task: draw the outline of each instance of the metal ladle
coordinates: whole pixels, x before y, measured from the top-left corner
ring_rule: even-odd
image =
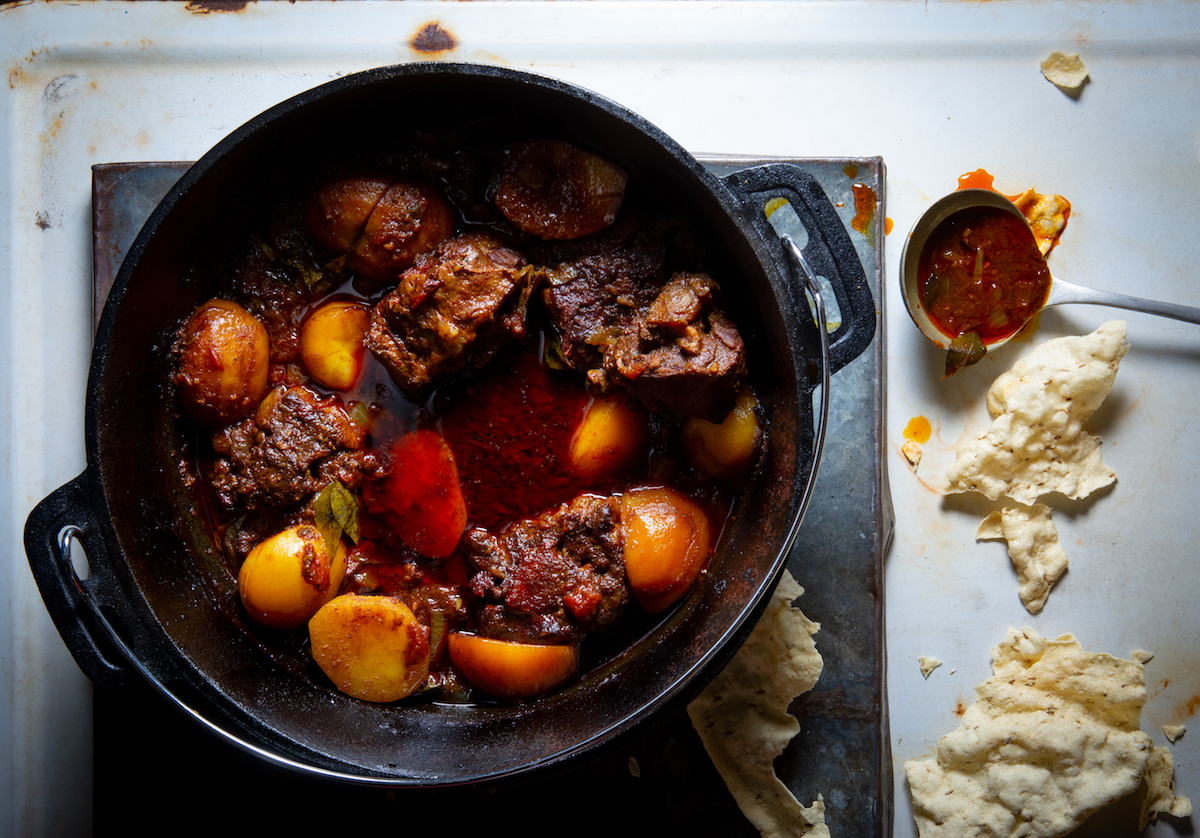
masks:
[[[1027,219],[1008,198],[990,189],[963,189],[952,193],[935,202],[914,225],[902,249],[900,278],[902,295],[907,309],[914,322],[926,337],[941,348],[949,348],[951,337],[940,330],[927,315],[921,303],[919,263],[922,250],[931,233],[947,218],[962,210],[978,207],[991,207],[1009,211],[1028,225]],[[1157,315],[1193,323],[1200,324],[1200,308],[1170,303],[1159,302],[1107,291],[1095,290],[1052,277],[1049,292],[1043,307],[1073,303],[1103,305]],[[1010,340],[1011,336],[987,344],[987,349],[993,349]]]

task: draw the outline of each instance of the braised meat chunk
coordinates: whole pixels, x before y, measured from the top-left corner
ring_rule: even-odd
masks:
[[[648,409],[719,420],[732,409],[746,372],[744,343],[736,327],[718,306],[716,296],[719,291],[717,284],[705,274],[678,273],[672,278],[638,320],[634,329],[626,332],[611,346],[604,359],[605,370]]]
[[[388,371],[396,385],[410,397],[417,397],[440,376],[468,367],[484,365],[509,339],[525,337],[527,308],[531,287],[524,257],[490,234],[473,231],[446,241],[401,276],[399,286],[375,305],[365,345]]]
[[[622,554],[619,504],[615,498],[584,494],[552,511],[517,522],[498,535],[478,527],[465,533],[462,545],[465,555],[479,571],[471,580],[471,591],[484,600],[479,616],[480,630],[487,636],[513,641],[572,642],[613,622],[629,597]]]
[[[608,388],[603,363],[604,353],[623,334],[632,328],[639,313],[653,301],[665,282],[665,248],[657,236],[649,235],[639,222],[631,221],[616,226],[602,236],[583,243],[557,247],[540,257],[554,262],[546,269],[542,298],[547,313],[558,334],[564,359],[572,368],[585,372],[594,390],[602,393]]]
[[[303,386],[279,386],[267,394],[253,416],[215,432],[211,441],[217,457],[213,465],[212,487],[216,498],[225,509],[252,510],[271,507],[287,507],[302,503],[335,478],[348,487],[357,487],[365,474],[373,473],[378,465],[375,455],[361,449],[365,433],[351,418],[337,396],[323,397]]]

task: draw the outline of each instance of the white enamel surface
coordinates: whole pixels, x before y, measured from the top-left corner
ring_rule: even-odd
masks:
[[[0,7],[0,47],[7,84],[0,88],[0,422],[4,440],[0,506],[0,835],[75,835],[90,829],[90,689],[53,628],[30,576],[20,539],[32,505],[83,470],[83,402],[90,348],[89,166],[101,162],[195,159],[240,123],[290,95],[356,69],[420,58],[407,43],[423,25],[436,20],[458,40],[445,59],[493,63],[555,76],[597,91],[642,114],[695,152],[796,156],[883,156],[888,174],[886,215],[896,224],[887,241],[888,462],[898,522],[887,568],[889,690],[896,784],[896,836],[915,836],[901,763],[928,753],[989,669],[988,653],[1009,625],[1031,625],[1048,636],[1073,631],[1086,648],[1126,655],[1135,647],[1153,651],[1143,726],[1162,745],[1161,723],[1189,722],[1189,700],[1200,693],[1194,540],[1200,488],[1200,327],[1080,305],[1047,312],[1034,339],[1088,332],[1113,315],[1128,320],[1131,348],[1108,402],[1092,422],[1120,482],[1093,501],[1060,504],[1056,520],[1072,566],[1037,617],[1024,612],[1002,542],[974,543],[974,530],[988,504],[941,497],[936,488],[958,440],[986,428],[985,387],[1031,344],[1019,342],[947,382],[940,381],[941,357],[912,326],[899,299],[896,269],[902,238],[924,208],[955,186],[958,175],[984,166],[1007,193],[1033,186],[1067,196],[1074,214],[1050,267],[1064,280],[1200,306],[1197,189],[1200,179],[1200,6],[1186,2],[846,2],[347,3],[252,4],[241,12],[200,14],[181,4],[32,4]],[[1068,97],[1042,78],[1037,63],[1054,49],[1080,53],[1092,74],[1080,97]],[[1178,790],[1200,800],[1199,729],[1173,745]],[[916,475],[899,454],[904,424],[917,414],[930,418],[935,432]],[[918,669],[920,654],[945,661],[926,681]],[[836,806],[827,815],[837,836]]]

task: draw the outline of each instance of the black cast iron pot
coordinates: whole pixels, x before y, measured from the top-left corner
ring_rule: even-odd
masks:
[[[594,751],[657,713],[691,699],[733,653],[752,627],[784,567],[817,468],[820,430],[812,405],[815,386],[867,347],[876,329],[876,309],[850,239],[818,184],[801,169],[784,165],[745,170],[720,181],[660,130],[609,100],[563,83],[494,67],[438,64],[386,67],[339,79],[286,101],[243,125],[190,168],[148,219],[120,269],[98,327],[87,392],[85,473],[44,499],[26,521],[26,551],[47,608],[80,667],[104,686],[140,677],[216,734],[269,760],[318,775],[396,786],[443,786],[531,775]],[[706,575],[680,606],[556,694],[514,706],[376,705],[349,698],[310,676],[309,665],[280,650],[246,620],[198,512],[198,499],[175,465],[179,443],[165,384],[173,333],[195,306],[212,296],[213,278],[285,190],[328,160],[387,141],[390,134],[416,123],[431,132],[482,125],[497,136],[556,136],[597,152],[629,170],[632,181],[687,217],[705,238],[709,271],[723,286],[727,303],[748,344],[752,383],[766,414],[767,447]],[[767,221],[762,207],[776,196],[788,199],[809,233],[803,251],[814,272],[830,279],[844,319],[824,350],[792,258]],[[82,543],[91,572],[82,580],[71,570],[70,543]]]

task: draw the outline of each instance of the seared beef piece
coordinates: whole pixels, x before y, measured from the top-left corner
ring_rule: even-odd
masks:
[[[432,253],[421,256],[415,265],[401,276],[399,286],[375,306],[365,345],[387,369],[398,387],[411,397],[419,398],[438,377],[470,366],[484,366],[507,340],[525,336],[528,298],[532,290],[524,257],[488,233],[472,232],[447,240]]]
[[[563,359],[573,368],[584,372],[594,393],[603,394],[614,388],[625,389],[649,410],[720,419],[731,409],[745,373],[744,344],[735,326],[719,307],[719,286],[704,273],[678,272],[668,278],[667,265],[690,257],[691,237],[681,228],[625,221],[602,235],[550,249],[534,250],[532,258],[552,261],[543,271],[546,283],[541,295],[561,342]]]
[[[365,474],[372,474],[379,468],[375,456],[360,448],[365,434],[362,428],[352,421],[337,396],[322,397],[304,386],[278,386],[269,393],[252,417],[214,432],[212,443],[216,455],[212,483],[217,499],[226,509],[253,510],[269,507],[287,507],[302,503],[335,478],[351,489],[357,487]]]
[[[266,323],[271,341],[271,361],[276,364],[289,363],[299,357],[299,327],[307,305],[342,280],[334,265],[326,265],[306,230],[300,208],[291,206],[251,240],[250,244],[233,265],[231,281],[234,294]]]
[[[703,417],[718,421],[731,410],[746,373],[744,343],[736,327],[717,305],[718,285],[705,274],[680,273],[675,275],[638,320],[635,328],[621,336],[605,355],[604,366],[609,375],[651,411]]]
[[[623,541],[618,503],[615,498],[584,494],[552,511],[517,522],[498,535],[478,527],[467,531],[461,544],[466,557],[480,570],[471,580],[471,591],[484,600],[479,615],[480,630],[489,637],[528,642],[571,642],[612,623],[629,597],[623,561]]]
[[[608,388],[602,364],[605,351],[619,336],[631,328],[639,311],[648,306],[665,282],[665,250],[659,238],[635,223],[624,222],[601,236],[568,245],[561,245],[534,257],[554,264],[544,272],[546,283],[542,295],[546,310],[559,335],[564,359],[573,368],[587,373],[593,388],[602,393]]]

